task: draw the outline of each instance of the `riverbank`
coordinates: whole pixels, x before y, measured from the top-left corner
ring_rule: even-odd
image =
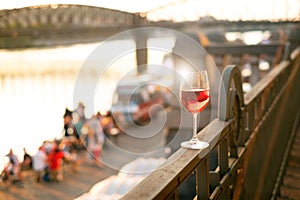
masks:
[[[31,35],[1,36],[0,39],[0,49],[8,49],[12,50],[19,49],[34,48],[49,47],[53,47],[70,45],[79,44],[94,43],[103,41],[109,37],[111,35],[106,35],[103,33],[100,34],[92,32],[82,32],[80,33],[69,33],[68,35],[64,34],[52,33],[54,34],[48,34],[41,36],[35,36]]]

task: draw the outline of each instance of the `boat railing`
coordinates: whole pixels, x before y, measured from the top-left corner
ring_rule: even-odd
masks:
[[[234,65],[230,65],[225,68],[222,75],[222,83],[219,96],[218,118],[212,121],[198,133],[198,137],[206,140],[210,144],[209,148],[201,150],[192,150],[181,148],[168,158],[164,164],[154,171],[121,199],[179,199],[179,186],[192,175],[196,173],[196,199],[269,199],[277,192],[275,186],[280,180],[279,173],[283,167],[283,157],[289,142],[293,137],[294,130],[299,121],[300,110],[298,105],[300,101],[299,87],[300,83],[300,54],[299,50],[290,58],[281,62],[266,75],[247,93],[243,93],[240,69]],[[216,151],[218,155],[215,161],[217,166],[213,171],[209,165],[211,156]]]

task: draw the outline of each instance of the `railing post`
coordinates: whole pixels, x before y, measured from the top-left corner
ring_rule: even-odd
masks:
[[[245,141],[245,137],[244,122],[245,112],[244,95],[242,87],[242,80],[240,71],[237,66],[231,65],[225,68],[222,75],[222,83],[220,87],[219,95],[219,110],[218,114],[219,120],[223,121],[234,120],[234,125],[233,129],[229,135],[219,144],[219,171],[221,179],[228,173],[229,165],[228,144],[229,140],[230,152],[230,158],[239,158],[238,146],[243,146]],[[224,193],[222,199],[228,199],[229,195],[230,187],[239,183],[232,182],[231,186],[228,185],[223,188]]]
[[[197,199],[200,200],[205,200],[209,199],[209,167],[208,160],[206,157],[199,165],[196,169],[196,185]]]
[[[136,57],[137,69],[137,73],[140,74],[146,71],[147,69],[147,35],[140,32],[138,32],[135,34],[136,52]]]
[[[222,178],[228,171],[229,164],[228,159],[228,142],[227,138],[223,140],[219,145],[219,160],[220,174]]]

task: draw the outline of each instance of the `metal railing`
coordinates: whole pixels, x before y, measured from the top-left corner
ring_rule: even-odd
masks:
[[[244,94],[242,90],[242,84],[240,70],[235,66],[227,66],[222,75],[223,84],[220,88],[218,119],[214,120],[198,134],[198,138],[205,138],[210,144],[209,149],[199,150],[190,150],[181,148],[170,157],[163,165],[153,172],[121,199],[179,199],[179,186],[192,174],[196,173],[196,199],[270,199],[272,195],[274,186],[278,182],[277,177],[282,165],[282,159],[288,143],[292,135],[293,126],[297,123],[296,116],[300,110],[298,104],[300,100],[299,86],[300,82],[300,54],[298,50],[297,55],[288,60],[282,62],[271,70],[267,75],[256,84],[250,92]],[[212,171],[209,167],[209,160],[212,153],[218,150],[217,167]]]

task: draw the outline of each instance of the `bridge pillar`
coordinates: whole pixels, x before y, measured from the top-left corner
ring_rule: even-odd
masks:
[[[142,32],[137,31],[139,32],[135,34],[136,52],[136,57],[137,69],[137,73],[140,74],[146,71],[147,69],[147,35],[142,33]]]

